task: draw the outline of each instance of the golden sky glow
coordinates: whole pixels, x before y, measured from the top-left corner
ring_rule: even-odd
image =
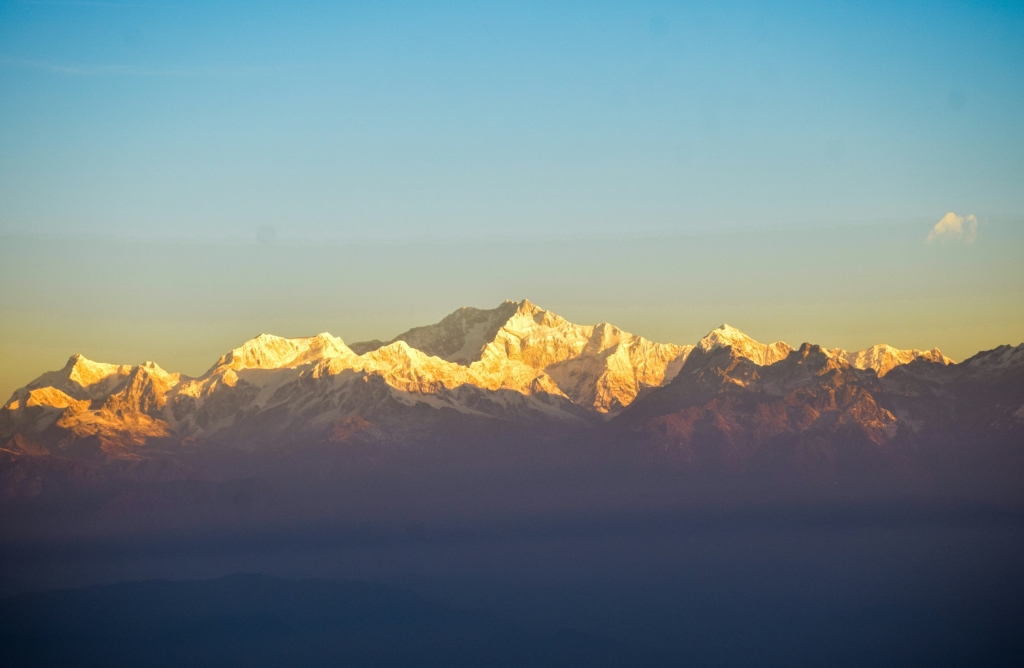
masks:
[[[369,243],[162,241],[4,238],[0,246],[0,390],[4,396],[46,370],[58,368],[76,351],[98,361],[132,363],[152,360],[169,370],[200,375],[223,353],[261,332],[303,337],[327,331],[349,342],[375,338],[388,339],[412,326],[430,324],[462,305],[492,308],[505,299],[528,299],[580,325],[606,321],[661,343],[692,343],[725,321],[761,341],[812,342],[854,350],[878,343],[926,349],[936,346],[958,361],[982,349],[1024,341],[1024,226],[1010,222],[981,222],[975,243],[925,243],[934,222],[915,225],[866,226],[835,229],[753,230],[701,235],[494,238],[469,241]]]

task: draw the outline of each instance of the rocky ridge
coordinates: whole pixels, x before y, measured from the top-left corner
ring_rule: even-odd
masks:
[[[496,386],[489,379],[511,375],[524,379],[536,379],[570,398],[574,403],[604,414],[614,414],[633,401],[642,388],[659,386],[675,375],[693,346],[654,343],[606,323],[590,326],[576,325],[523,299],[521,303],[509,301],[492,310],[462,308],[432,326],[414,328],[398,336],[389,343],[403,341],[414,348],[468,368],[487,388]],[[376,341],[353,344],[355,350],[366,351],[384,343]]]
[[[879,377],[884,376],[895,367],[907,364],[915,360],[920,359],[944,365],[954,364],[953,360],[943,355],[937,348],[927,351],[921,351],[916,349],[906,350],[900,350],[885,344],[878,344],[864,350],[851,352],[840,349],[827,350],[826,353],[845,360],[853,367],[864,370],[871,369],[875,371]]]
[[[936,351],[916,354],[873,355],[885,346],[850,354],[806,343],[775,363],[760,366],[737,348],[696,349],[673,381],[632,405],[610,425],[611,440],[647,444],[682,460],[687,466],[719,468],[773,467],[788,471],[823,472],[878,469],[937,447],[946,447],[965,457],[964,445],[1000,444],[1016,450],[1024,437],[1024,345],[985,351],[958,365]],[[888,367],[892,359],[908,361]]]
[[[469,420],[586,428],[622,414],[625,423],[661,404],[683,385],[749,388],[774,396],[783,392],[784,379],[811,364],[862,384],[877,383],[898,367],[944,367],[952,363],[937,351],[901,351],[882,345],[854,353],[804,346],[796,351],[783,341],[765,345],[724,324],[693,345],[658,344],[605,323],[581,326],[525,301],[504,303],[493,309],[461,308],[434,325],[411,329],[388,342],[372,341],[349,345],[328,333],[294,340],[263,334],[222,356],[206,373],[196,379],[168,372],[151,362],[136,366],[100,364],[75,354],[61,370],[47,373],[16,392],[0,410],[0,441],[6,449],[70,454],[101,453],[109,457],[135,457],[150,447],[216,442],[247,448],[288,439],[348,440],[397,433],[414,436],[429,427],[442,434]],[[872,439],[891,431],[896,418],[884,411],[860,407],[858,415],[872,414]],[[707,367],[697,375],[693,370],[710,359],[731,359],[726,367]],[[1003,351],[1004,364],[1018,364],[1016,353]]]

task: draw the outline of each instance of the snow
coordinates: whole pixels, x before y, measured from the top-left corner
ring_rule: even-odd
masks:
[[[738,354],[760,365],[769,365],[784,359],[794,349],[786,343],[781,341],[763,345],[727,323],[709,332],[696,346],[705,352],[709,352],[724,347],[730,347]]]
[[[1005,344],[989,351],[984,351],[965,361],[965,365],[975,370],[988,372],[1013,369],[1024,365],[1024,343],[1014,347]]]
[[[880,378],[897,366],[908,364],[915,360],[919,359],[947,365],[954,361],[946,357],[936,348],[929,351],[923,351],[915,349],[905,350],[900,350],[886,344],[877,344],[869,348],[853,352],[848,352],[842,349],[833,349],[825,351],[832,356],[844,360],[854,367],[862,370],[873,369]]]
[[[171,434],[203,440],[273,409],[277,428],[329,424],[367,411],[382,410],[383,396],[405,405],[420,403],[470,414],[515,418],[536,414],[567,421],[580,421],[586,414],[609,417],[627,407],[642,391],[670,383],[695,347],[708,352],[727,346],[760,365],[774,364],[794,351],[784,342],[761,344],[729,324],[716,328],[694,346],[652,342],[608,324],[576,325],[525,300],[507,301],[493,309],[461,308],[434,325],[415,328],[359,356],[339,338],[325,332],[309,338],[285,338],[263,333],[222,356],[206,373],[195,379],[168,372],[151,362],[137,366],[96,363],[76,354],[62,370],[47,373],[15,393],[0,411],[0,423],[36,432],[54,423],[77,434],[127,434],[125,442]],[[881,344],[857,353],[835,350],[828,353],[860,368],[873,368],[881,375],[896,365],[922,358],[951,363],[937,351],[901,351]],[[1024,346],[993,351],[995,357],[984,364],[1024,361]],[[26,407],[46,407],[44,414],[26,412]]]

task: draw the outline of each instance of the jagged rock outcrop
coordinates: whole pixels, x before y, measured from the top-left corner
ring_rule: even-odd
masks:
[[[893,369],[880,380],[886,396],[903,425],[924,440],[950,444],[997,440],[1016,448],[1024,443],[1024,344],[1013,347],[1006,345],[979,353],[959,364],[948,364],[919,359]]]
[[[136,366],[97,363],[77,354],[71,357],[63,369],[44,374],[27,386],[18,390],[0,410],[0,434],[10,439],[11,449],[20,451],[40,449],[44,443],[58,450],[63,450],[81,440],[92,440],[92,448],[112,452],[127,446],[139,445],[172,435],[169,426],[161,417],[167,394],[181,379],[181,375],[167,373],[152,361]]]
[[[874,373],[862,371],[810,344],[805,344],[781,360],[769,365],[759,365],[729,345],[695,352],[670,385],[655,392],[623,413],[613,424],[618,432],[628,431],[664,448],[672,448],[684,463],[695,466],[742,467],[767,458],[786,458],[795,466],[825,466],[837,457],[835,449],[846,441],[881,447],[895,436],[897,419],[874,398],[880,384]]]
[[[834,473],[896,465],[937,447],[962,449],[965,444],[1024,442],[1024,347],[1004,347],[982,353],[958,365],[936,351],[887,351],[883,345],[855,354],[841,354],[806,343],[774,364],[760,365],[753,362],[763,351],[739,338],[740,346],[698,346],[672,382],[632,405],[609,425],[610,439],[648,444],[669,453],[686,466],[743,469],[762,467]]]

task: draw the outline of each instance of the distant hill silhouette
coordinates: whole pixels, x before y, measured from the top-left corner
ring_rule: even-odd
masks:
[[[485,612],[461,610],[426,601],[409,593],[374,584],[312,580],[295,581],[259,575],[234,575],[207,581],[158,581],[127,583],[26,595],[0,600],[0,662],[7,666],[379,666],[384,667],[475,666],[603,666],[660,665],[658,661],[622,644],[571,631],[538,638]]]

